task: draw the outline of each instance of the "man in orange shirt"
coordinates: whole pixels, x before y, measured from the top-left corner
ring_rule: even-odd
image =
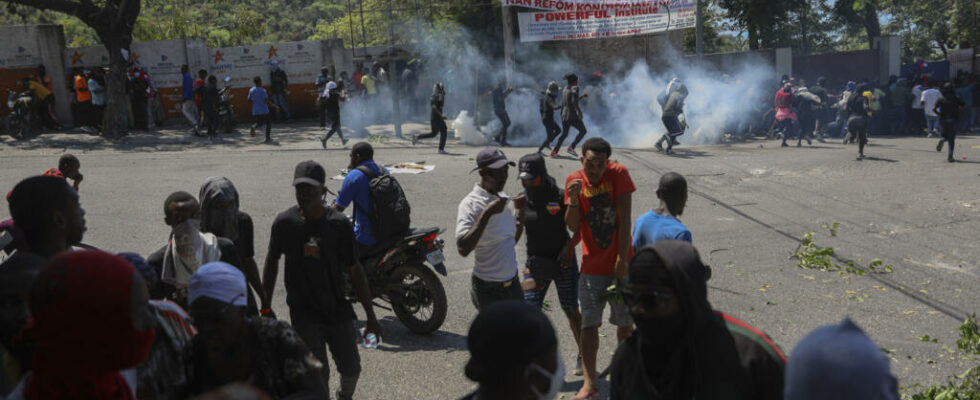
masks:
[[[90,116],[92,108],[92,97],[88,87],[87,81],[90,73],[87,69],[81,73],[74,76],[74,89],[76,97],[77,111],[77,116],[76,125],[81,126],[85,129],[90,127],[92,123]]]
[[[625,166],[608,160],[612,151],[609,143],[601,138],[591,138],[582,145],[582,162],[583,168],[570,174],[566,179],[565,202],[568,206],[565,218],[568,229],[582,238],[582,259],[579,286],[582,321],[582,331],[580,336],[584,383],[574,400],[597,400],[599,396],[596,386],[596,361],[599,348],[599,328],[606,303],[610,304],[611,312],[609,322],[617,326],[617,338],[621,342],[631,335],[633,322],[628,309],[623,302],[608,298],[606,294],[607,288],[626,276],[631,254],[631,194],[637,189]]]

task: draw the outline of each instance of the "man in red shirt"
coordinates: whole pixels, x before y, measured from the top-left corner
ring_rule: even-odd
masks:
[[[596,360],[599,347],[599,336],[598,331],[607,299],[606,290],[620,278],[625,278],[631,253],[631,195],[636,189],[627,169],[621,164],[609,161],[611,154],[611,145],[602,138],[591,138],[583,143],[581,160],[584,168],[570,174],[566,179],[565,202],[568,206],[565,218],[569,231],[582,237],[582,259],[579,286],[582,320],[581,349],[585,383],[574,399],[581,400],[591,400],[599,398],[596,386]],[[609,322],[617,326],[617,337],[619,341],[625,340],[632,332],[633,322],[623,301],[610,301],[611,314]]]
[[[199,113],[197,117],[199,122],[197,128],[201,127],[206,126],[204,120],[205,115],[201,106],[202,100],[201,96],[197,89],[205,84],[205,80],[208,76],[207,70],[202,69],[198,71],[198,79],[196,79],[194,83],[193,88],[195,95],[195,102]],[[196,136],[204,136],[198,132],[194,132]]]

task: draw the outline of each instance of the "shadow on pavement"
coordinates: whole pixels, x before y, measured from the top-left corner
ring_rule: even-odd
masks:
[[[383,343],[377,350],[388,352],[438,351],[443,350],[447,353],[457,351],[465,351],[467,348],[465,336],[440,330],[426,335],[417,334],[410,331],[399,321],[393,316],[386,316],[379,319],[384,329],[384,338]]]

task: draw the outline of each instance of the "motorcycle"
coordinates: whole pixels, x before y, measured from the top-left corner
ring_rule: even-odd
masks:
[[[34,111],[35,103],[33,92],[28,90],[19,93],[12,90],[8,89],[8,97],[7,106],[11,110],[5,121],[7,130],[14,138],[21,139],[35,132],[39,127],[40,119]]]
[[[443,251],[444,241],[438,237],[443,231],[439,227],[418,229],[413,228],[386,251],[378,255],[365,258],[362,262],[373,298],[390,304],[390,308],[375,302],[375,306],[394,311],[397,317],[410,331],[421,334],[426,334],[438,330],[445,320],[448,306],[444,287],[433,270],[445,277],[447,273]],[[349,284],[346,291],[346,298],[353,303],[358,301],[356,294]]]
[[[236,122],[235,110],[231,103],[231,101],[234,97],[231,92],[230,77],[224,77],[225,86],[218,91],[218,116],[220,125],[225,133],[232,133]]]

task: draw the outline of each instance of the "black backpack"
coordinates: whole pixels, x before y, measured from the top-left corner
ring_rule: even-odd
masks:
[[[369,215],[374,234],[379,241],[383,241],[404,233],[410,229],[410,219],[411,209],[402,188],[396,179],[384,171],[380,176],[376,174],[368,167],[363,165],[356,168],[369,178],[369,191],[370,203],[374,212]],[[355,201],[355,213],[359,207]]]

